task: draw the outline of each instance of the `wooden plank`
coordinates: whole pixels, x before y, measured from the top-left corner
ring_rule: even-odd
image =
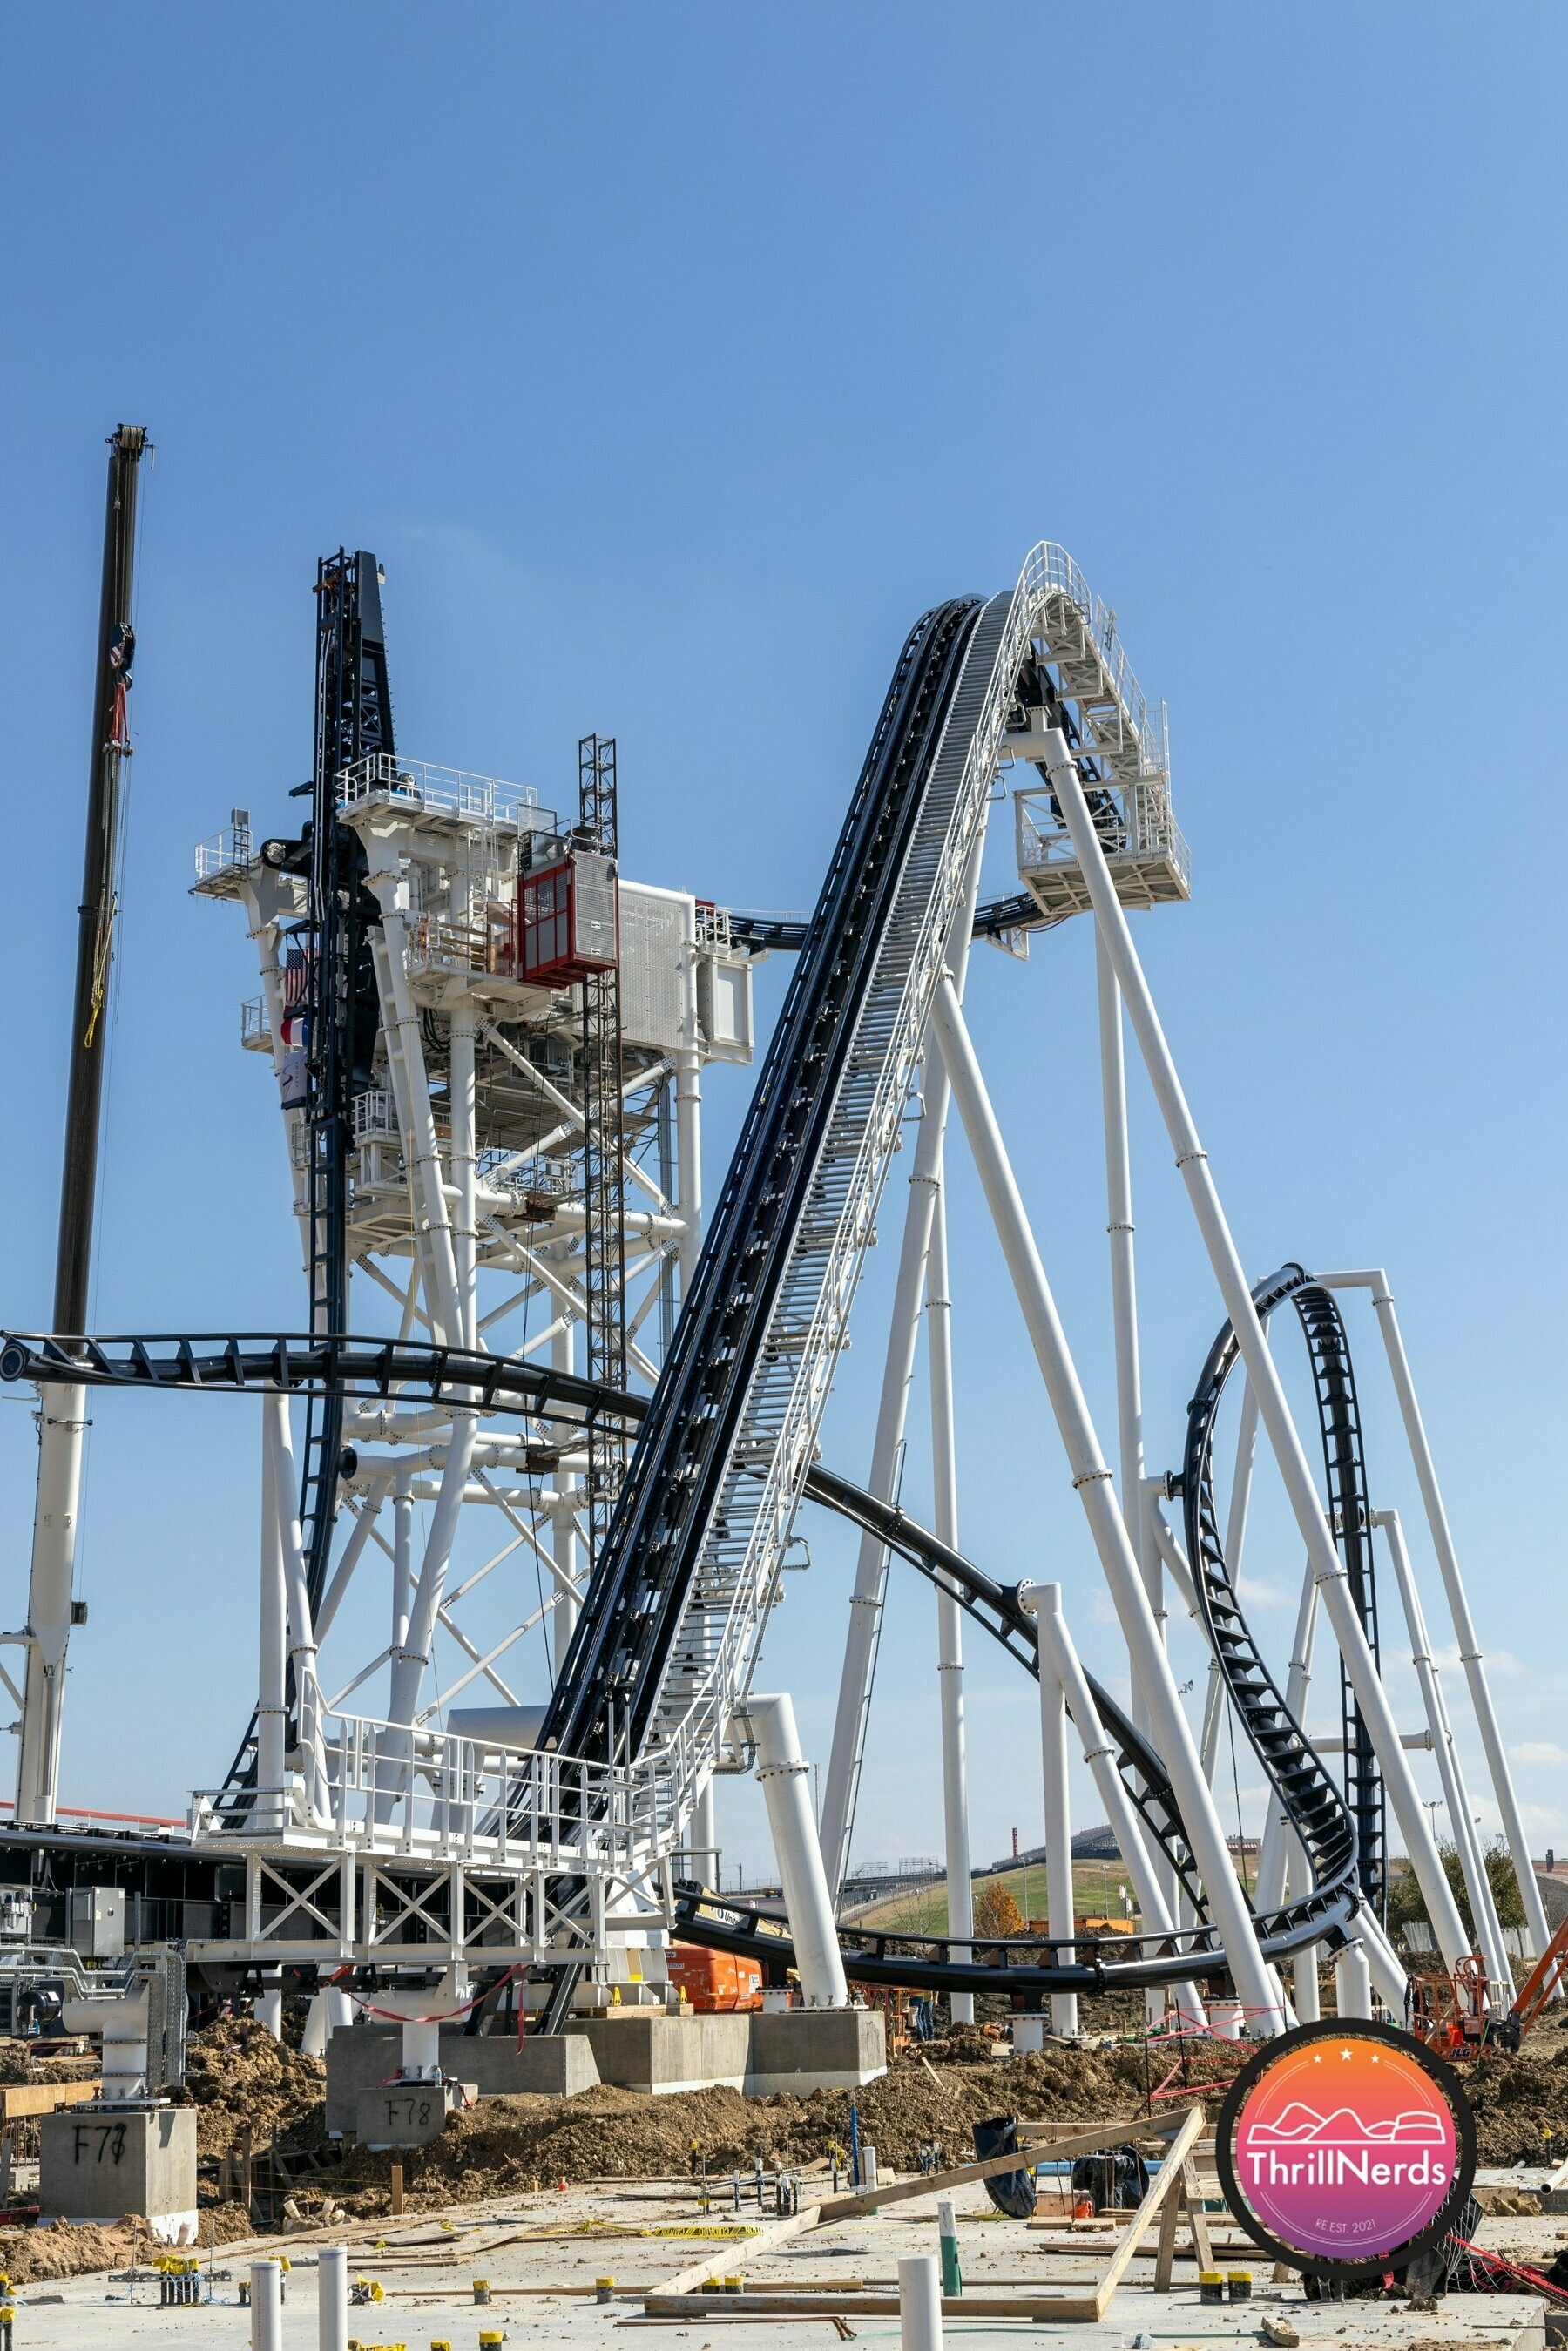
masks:
[[[1154,2283],[1155,2290],[1162,2293],[1169,2290],[1173,2280],[1177,2220],[1180,2213],[1182,2199],[1177,2194],[1166,2197],[1161,2210]]]
[[[1121,2243],[1103,2276],[1096,2290],[1094,2315],[1097,2320],[1103,2317],[1152,2219],[1162,2208],[1167,2198],[1181,2190],[1188,2154],[1203,2126],[1200,2112],[1188,2112],[1155,2179],[1152,2181]]]
[[[928,2174],[884,2188],[824,2199],[817,2210],[822,2224],[875,2212],[891,2204],[941,2192],[1014,2170],[1030,2168],[1030,2152],[1021,2145],[1016,2153],[999,2156],[948,2170]],[[1053,2143],[1056,2155],[1066,2158],[1092,2154],[1128,2141],[1129,2125],[1119,2122],[1098,2126],[1076,2137]],[[1145,2130],[1143,2136],[1170,2138],[1178,2133],[1174,2121],[1167,2128]]]
[[[0,2088],[0,2121],[6,2123],[25,2117],[43,2115],[97,2098],[101,2091],[101,2080],[98,2077],[84,2080],[5,2085]]]
[[[701,2317],[763,2314],[782,2316],[823,2316],[821,2300],[784,2294],[649,2294],[644,2306],[648,2315]],[[1092,2320],[1100,2314],[1094,2299],[1071,2295],[1040,2296],[1020,2293],[1006,2295],[966,2293],[961,2296],[941,2298],[943,2317],[1004,2317],[1076,2322]],[[897,2294],[845,2294],[831,2303],[832,2313],[849,2319],[859,2317],[897,2317],[901,2309]]]
[[[1196,2165],[1189,2160],[1183,2167],[1183,2189],[1193,2248],[1200,2270],[1211,2269],[1214,2263],[1214,2252],[1204,2207],[1204,2199]]]
[[[762,2258],[779,2245],[818,2224],[826,2207],[811,2205],[802,2207],[800,2211],[760,2230],[756,2235],[743,2241],[732,2241],[737,2257],[747,2262]],[[723,2245],[715,2245],[697,2261],[662,2283],[655,2292],[660,2299],[683,2296],[702,2284],[713,2274]]]

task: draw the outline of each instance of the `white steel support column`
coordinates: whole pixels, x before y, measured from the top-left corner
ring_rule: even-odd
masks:
[[[1065,1697],[1051,1658],[1041,1640],[1038,1656],[1047,1882],[1048,1931],[1060,1957],[1072,1945],[1075,1919],[1071,1842],[1067,1708]],[[1053,2032],[1065,2036],[1075,2036],[1080,2027],[1076,1993],[1052,1993],[1051,2006]]]
[[[1385,1271],[1377,1269],[1318,1277],[1328,1288],[1368,1287],[1381,1332],[1467,1680],[1472,1706],[1536,1955],[1545,1952],[1552,1932],[1533,1869],[1529,1844],[1442,1496]]]
[[[458,1343],[470,1350],[477,1347],[476,1270],[477,1240],[476,1045],[476,1014],[472,999],[464,996],[452,1005],[449,1055],[450,1154],[455,1212],[453,1235],[456,1294]]]
[[[557,1498],[550,1510],[551,1549],[560,1594],[551,1613],[551,1650],[555,1677],[559,1677],[581,1609],[577,1594],[580,1582],[580,1555],[577,1511],[581,1482],[577,1474],[558,1464],[553,1481]],[[576,1370],[576,1320],[567,1317],[554,1332],[550,1343],[551,1368],[570,1374]]]
[[[1164,1758],[1228,1964],[1259,2037],[1270,2037],[1283,2023],[1210,1792],[1207,1785],[1123,1515],[1111,1490],[1111,1480],[952,984],[944,978],[936,998],[932,1021],[1068,1458],[1073,1489],[1078,1493],[1128,1648],[1134,1681],[1142,1684],[1148,1705],[1152,1739]]]
[[[18,1823],[48,1824],[56,1819],[66,1671],[78,1531],[83,1447],[87,1418],[85,1388],[48,1384],[39,1387],[39,1451],[28,1598],[28,1634],[15,1817]]]
[[[689,1859],[692,1869],[703,1884],[718,1892],[719,1849],[717,1844],[714,1776],[710,1771],[704,1780],[695,1805],[688,1838]]]
[[[310,1814],[319,1825],[329,1816],[329,1798],[319,1723],[320,1696],[316,1668],[317,1648],[308,1600],[301,1531],[295,1501],[298,1486],[287,1396],[279,1393],[263,1397],[264,1432],[270,1460],[275,1519],[283,1571],[287,1625],[287,1655],[293,1677],[299,1745]]]
[[[392,1630],[391,1649],[394,1657],[406,1649],[414,1587],[413,1560],[414,1465],[410,1461],[400,1462],[394,1474]]]
[[[1096,968],[1117,1406],[1119,1458],[1119,1497],[1162,1639],[1166,1633],[1162,1565],[1148,1533],[1141,1499],[1144,1457],[1140,1355],[1137,1320],[1134,1241],[1121,995],[1105,947],[1096,933]],[[1141,1687],[1134,1682],[1133,1712],[1137,1728],[1147,1730],[1148,1718]]]
[[[961,1610],[956,1596],[938,1585],[936,1598],[948,1936],[959,1941],[949,1956],[961,1961],[971,1956],[965,1942],[973,1924],[967,1806]],[[946,1216],[939,1165],[926,1266],[927,1340],[932,1432],[935,1532],[953,1551],[959,1548],[953,1375]],[[953,2023],[974,2022],[973,1995],[958,1992],[949,1995]]]
[[[928,1033],[923,1083],[923,1108],[916,1138],[867,1488],[881,1501],[894,1499],[917,1343],[926,1260],[940,1170],[949,1095],[947,1071]],[[821,1802],[821,1847],[835,1901],[849,1864],[849,1841],[877,1646],[887,1552],[871,1533],[862,1533],[834,1726]],[[977,840],[964,895],[947,940],[947,963],[960,995],[967,967],[985,837]]]
[[[1260,1841],[1255,1888],[1255,1906],[1264,1915],[1279,1907],[1283,1900],[1287,1864],[1295,1838],[1282,1801],[1276,1794],[1270,1798]],[[1307,1695],[1311,1682],[1318,1590],[1310,1562],[1304,1573],[1284,1696],[1287,1710],[1303,1732]]]
[[[259,1602],[256,1785],[262,1794],[258,1824],[276,1830],[285,1825],[281,1790],[285,1771],[287,1641],[287,1595],[274,1449],[264,1409],[262,1434],[262,1489]]]
[[[1117,1770],[1113,1750],[1106,1735],[1062,1611],[1061,1584],[1021,1584],[1019,1604],[1037,1615],[1042,1674],[1049,1659],[1051,1674],[1061,1690],[1089,1769],[1139,1900],[1145,1935],[1175,1935],[1178,1926],[1145,1844],[1142,1827]],[[1184,2028],[1203,2030],[1207,2015],[1196,1984],[1187,1980],[1176,1987],[1180,2022]]]
[[[684,975],[683,1040],[674,1052],[677,1201],[682,1225],[678,1256],[680,1304],[683,1310],[690,1293],[701,1251],[703,1211],[701,1155],[701,1071],[698,1029],[695,946],[687,945]]]
[[[1397,1511],[1384,1510],[1372,1513],[1372,1524],[1384,1531],[1399,1591],[1418,1683],[1476,1930],[1477,1943],[1486,1961],[1493,1998],[1505,2011],[1512,2005],[1513,1978],[1500,1919],[1470,1808],[1467,1788],[1425,1622],[1423,1611]]]
[[[1118,980],[1227,1313],[1230,1319],[1291,1508],[1315,1572],[1362,1714],[1382,1762],[1388,1796],[1425,1897],[1446,1966],[1452,1970],[1465,1951],[1466,1938],[1369,1646],[1284,1392],[1147,984],[1064,736],[1053,729],[1048,768]]]
[[[804,2003],[809,2008],[842,2008],[848,2006],[848,1991],[810,1798],[810,1768],[801,1756],[792,1702],[788,1695],[751,1696],[746,1702],[768,1818]]]
[[[457,1344],[461,1325],[453,1228],[447,1205],[444,1170],[432,1112],[418,1015],[406,974],[407,923],[401,912],[384,914],[382,934],[372,948],[381,992],[382,1017],[402,1082],[395,1088],[414,1206],[427,1267],[426,1302],[437,1343]]]

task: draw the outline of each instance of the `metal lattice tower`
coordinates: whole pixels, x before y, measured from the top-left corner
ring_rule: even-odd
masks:
[[[582,1267],[587,1375],[618,1389],[625,1387],[626,1372],[622,1071],[619,963],[614,967],[588,976],[581,983],[581,1027],[584,1226]],[[610,860],[612,889],[618,856],[618,819],[615,740],[591,734],[579,740],[580,842]],[[597,1560],[625,1468],[624,1432],[595,1426],[589,1435],[587,1540],[590,1573]]]

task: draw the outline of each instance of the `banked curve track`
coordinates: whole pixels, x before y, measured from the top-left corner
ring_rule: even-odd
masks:
[[[410,1341],[296,1333],[70,1338],[0,1333],[0,1379],[196,1395],[333,1393],[349,1402],[423,1399],[438,1406],[460,1403],[559,1426],[570,1444],[586,1426],[605,1422],[639,1429],[651,1400],[546,1366]],[[1215,1420],[1237,1351],[1228,1324],[1212,1349],[1190,1413],[1185,1482],[1204,1540],[1188,1555],[1202,1558],[1208,1615],[1221,1631],[1215,1652],[1249,1736],[1260,1704],[1269,1710],[1254,1745],[1308,1851],[1314,1879],[1309,1892],[1259,1921],[1260,1947],[1276,1961],[1313,1940],[1343,1938],[1356,1909],[1354,1832],[1335,1791],[1289,1716],[1249,1642],[1218,1543],[1210,1469]],[[1041,1962],[1041,1938],[968,1938],[966,1959],[950,1959],[948,1939],[850,1927],[840,1929],[846,1972],[852,1980],[929,1990],[1010,1991],[1026,1994],[1171,1983],[1224,1971],[1224,1957],[1206,1926],[1182,1936],[1176,1948],[1156,1938],[1082,1938],[1071,1961]],[[995,1579],[909,1516],[824,1465],[810,1469],[805,1496],[872,1533],[894,1554],[956,1597],[968,1616],[1032,1676],[1039,1672],[1035,1619],[1019,1604],[1019,1587]],[[1201,1918],[1204,1907],[1174,1792],[1160,1759],[1109,1692],[1091,1676],[1090,1685],[1132,1802]],[[791,1963],[792,1947],[774,1919],[688,1885],[680,1892],[680,1931],[686,1938],[756,1957],[774,1971]],[[1314,1287],[1301,1267],[1289,1267],[1259,1290],[1263,1311]]]

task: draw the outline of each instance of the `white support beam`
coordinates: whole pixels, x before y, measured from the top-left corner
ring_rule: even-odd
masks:
[[[1127,1646],[1133,1674],[1145,1688],[1154,1740],[1164,1758],[1216,1928],[1244,2007],[1259,2037],[1271,2037],[1284,2022],[1190,1732],[1125,1522],[1111,1489],[1111,1479],[952,983],[942,980],[932,1018],[988,1203],[1066,1453],[1068,1465]]]
[[[1096,925],[1105,940],[1184,1185],[1258,1401],[1260,1415],[1325,1603],[1357,1701],[1384,1766],[1385,1788],[1448,1967],[1455,1968],[1466,1950],[1467,1938],[1427,1821],[1349,1586],[1347,1572],[1333,1543],[1312,1473],[1191,1114],[1065,737],[1056,730],[1049,774],[1092,903]]]

